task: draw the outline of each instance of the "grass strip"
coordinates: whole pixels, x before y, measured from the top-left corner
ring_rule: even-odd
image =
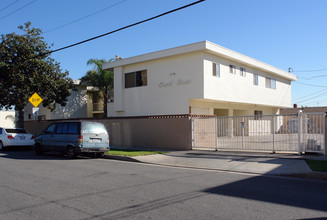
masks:
[[[132,157],[135,156],[143,156],[148,155],[159,154],[168,153],[165,151],[158,151],[144,150],[140,150],[122,149],[111,149],[110,151],[105,154],[111,155],[124,156]]]
[[[313,160],[307,159],[306,161],[310,168],[314,171],[323,172],[327,172],[327,161],[323,160]]]

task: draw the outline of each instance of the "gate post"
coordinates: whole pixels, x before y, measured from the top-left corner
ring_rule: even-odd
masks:
[[[273,131],[272,129],[273,135],[273,149],[272,153],[275,153],[275,118],[278,116],[274,115],[276,116],[272,115],[272,127]]]
[[[191,150],[192,148],[192,151],[195,146],[193,145],[195,145],[194,140],[194,119],[195,118],[191,117]]]
[[[216,139],[216,144],[215,151],[218,151],[218,119],[219,118],[215,117],[215,124],[216,132],[215,133],[216,137],[215,135]]]
[[[297,127],[298,133],[298,155],[301,155],[302,154],[301,145],[301,132],[302,128],[301,130],[302,126],[302,110],[299,110],[298,115],[298,123]]]

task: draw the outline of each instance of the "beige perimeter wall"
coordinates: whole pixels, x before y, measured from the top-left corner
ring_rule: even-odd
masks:
[[[110,135],[111,146],[117,146],[141,148],[156,149],[179,150],[191,150],[191,121],[188,116],[178,116],[174,117],[170,116],[171,117],[151,117],[153,118],[146,117],[136,118],[132,117],[128,118],[119,118],[97,119],[85,119],[85,121],[94,121],[103,123],[106,127]],[[38,121],[37,124],[37,134],[40,134],[42,130],[46,128],[51,122],[60,121],[77,121],[75,120],[60,120]],[[25,122],[25,129],[29,132],[33,134],[35,133],[34,125],[34,121]]]

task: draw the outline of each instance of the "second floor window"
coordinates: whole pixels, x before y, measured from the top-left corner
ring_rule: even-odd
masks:
[[[233,65],[229,65],[229,69],[230,71],[228,72],[235,74],[236,74],[236,67]]]
[[[258,85],[258,74],[253,74],[253,83],[254,85]]]
[[[266,77],[266,88],[276,89],[276,80],[271,78]]]
[[[246,75],[246,69],[241,67],[240,68],[240,75],[245,77]]]
[[[134,87],[147,86],[147,70],[143,70],[141,71],[132,72],[128,73],[125,73],[125,88],[130,88]]]
[[[213,76],[220,77],[220,64],[214,63],[212,63],[212,72]]]

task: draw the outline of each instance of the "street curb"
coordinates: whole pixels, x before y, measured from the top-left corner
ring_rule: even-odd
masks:
[[[132,162],[137,162],[141,163],[142,162],[138,160],[131,157],[126,156],[112,155],[107,155],[105,154],[103,158],[117,160]]]

